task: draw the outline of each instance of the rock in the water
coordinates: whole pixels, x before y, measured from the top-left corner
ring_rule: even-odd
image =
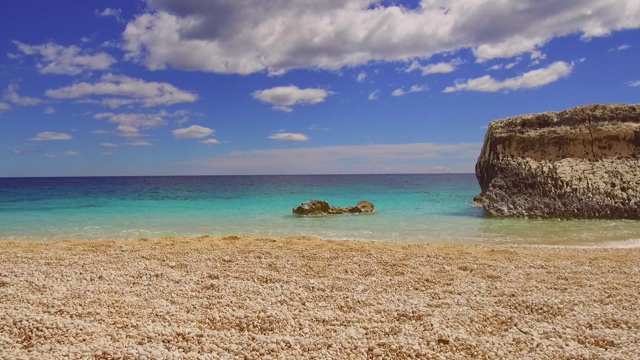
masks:
[[[310,200],[293,209],[293,213],[300,215],[327,215],[353,213],[370,213],[375,212],[375,206],[370,202],[365,200],[361,201],[356,205],[345,208],[340,207],[330,206],[327,201],[317,200]]]
[[[310,200],[293,209],[293,213],[301,215],[321,215],[329,213],[331,208],[328,202],[320,200]]]
[[[482,191],[480,200],[487,214],[494,216],[523,217],[629,219],[640,219],[640,105],[587,105],[559,112],[520,116],[492,122],[489,126],[481,153],[476,166],[476,174]]]
[[[364,201],[357,202],[359,203],[352,207],[348,207],[347,210],[350,213],[364,213],[375,212],[375,206],[370,202],[366,200],[362,200]]]

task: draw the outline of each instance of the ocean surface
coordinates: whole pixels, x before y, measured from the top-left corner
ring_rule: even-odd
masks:
[[[604,246],[624,247],[640,246],[640,221],[613,221],[497,219],[484,216],[482,208],[473,206],[472,200],[480,191],[473,174],[429,175],[328,175],[272,176],[215,176],[0,178],[0,239],[21,241],[36,240],[128,238],[171,236],[228,235],[286,236],[305,235],[338,240],[347,239],[392,242]],[[349,206],[366,199],[374,203],[378,211],[374,214],[343,215],[320,217],[302,217],[291,214],[293,208],[310,199],[328,200],[331,205]]]

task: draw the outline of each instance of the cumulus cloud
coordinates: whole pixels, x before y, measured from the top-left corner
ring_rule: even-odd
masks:
[[[357,76],[356,78],[357,82],[362,82],[367,78],[367,74],[364,72],[360,72]]]
[[[161,111],[155,114],[139,113],[123,113],[119,114],[109,113],[100,113],[95,115],[94,117],[99,120],[106,119],[112,123],[117,124],[116,132],[120,136],[130,138],[142,136],[140,131],[146,129],[154,129],[166,124],[168,122],[164,119],[169,115],[165,111]]]
[[[458,82],[454,85],[446,88],[443,92],[469,91],[490,92],[494,92],[502,90],[517,90],[522,89],[535,88],[549,84],[569,75],[572,72],[573,65],[563,62],[555,62],[547,67],[531,71],[516,77],[506,79],[502,81],[496,80],[488,75],[478,78],[472,79],[462,82]]]
[[[443,144],[421,143],[411,144],[381,144],[314,147],[301,147],[282,149],[236,151],[218,156],[209,160],[192,162],[193,167],[200,170],[207,169],[214,174],[304,174],[331,173],[335,174],[354,173],[419,173],[442,172],[473,172],[482,143]]]
[[[77,75],[84,71],[97,70],[107,70],[110,66],[116,62],[114,58],[108,54],[103,52],[95,54],[89,54],[77,46],[73,45],[67,47],[51,43],[39,45],[30,45],[17,41],[13,41],[23,55],[34,56],[39,58],[36,67],[41,74],[54,74]]]
[[[373,91],[370,95],[369,93],[368,100],[377,100],[379,95],[379,90],[377,90]]]
[[[88,99],[93,96],[102,97],[99,102],[111,108],[116,108],[124,105],[133,104],[138,104],[144,107],[164,106],[172,104],[193,102],[199,99],[197,95],[177,88],[169,83],[163,82],[148,82],[143,80],[120,75],[106,74],[101,77],[99,82],[93,83],[81,82],[69,86],[56,89],[50,89],[45,92],[46,96],[58,99]]]
[[[298,86],[291,86],[276,87],[269,89],[259,90],[252,93],[253,97],[265,103],[273,105],[273,109],[289,112],[293,111],[292,106],[304,104],[317,104],[323,102],[330,93],[328,90],[312,88],[300,89]]]
[[[49,106],[45,109],[44,114],[50,115],[55,113],[56,112],[54,108],[50,106]]]
[[[14,83],[8,85],[7,89],[3,92],[3,96],[0,99],[0,111],[5,111],[10,109],[14,106],[32,106],[37,105],[42,103],[42,100],[37,98],[32,97],[20,96],[18,93],[18,85]]]
[[[277,133],[270,136],[269,138],[273,140],[287,142],[304,142],[309,140],[309,139],[306,135],[298,133],[290,133],[280,132],[282,133]]]
[[[640,80],[638,80],[636,81],[628,82],[628,85],[631,87],[639,87],[640,85]]]
[[[35,137],[30,139],[30,140],[37,141],[42,141],[63,140],[68,140],[72,139],[72,136],[68,134],[64,133],[54,132],[39,132]]]
[[[186,128],[177,129],[172,132],[173,136],[177,139],[200,139],[209,136],[214,133],[214,130],[209,128],[197,125],[192,125]]]
[[[123,34],[125,58],[140,61],[150,69],[176,68],[193,71],[246,74],[264,71],[277,75],[294,68],[316,68],[334,70],[344,67],[366,64],[372,61],[409,61],[415,59],[427,59],[436,54],[453,52],[463,49],[470,49],[478,62],[499,58],[508,58],[533,51],[554,38],[576,33],[585,38],[604,36],[615,31],[640,28],[640,8],[635,0],[538,1],[534,0],[509,1],[497,0],[421,0],[414,9],[375,0],[285,0],[274,2],[255,0],[210,0],[148,0],[147,4],[152,11],[143,13],[128,23]]]
[[[219,144],[221,143],[217,140],[215,139],[208,139],[206,140],[200,141],[200,143],[208,145],[212,145]]]

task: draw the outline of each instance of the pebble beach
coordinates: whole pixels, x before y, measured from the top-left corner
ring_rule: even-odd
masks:
[[[304,237],[277,238],[204,236],[196,238],[38,242],[0,242],[0,359],[404,359],[640,359],[640,249],[397,244],[376,242],[330,241]]]

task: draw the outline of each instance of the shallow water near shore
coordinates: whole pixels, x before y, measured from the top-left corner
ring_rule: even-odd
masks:
[[[288,176],[187,176],[165,177],[0,178],[0,240],[37,240],[90,239],[212,235],[297,236],[304,235],[337,240],[346,239],[395,242],[526,245],[599,246],[630,247],[640,246],[640,221],[577,221],[498,219],[484,217],[482,208],[473,206],[472,198],[480,192],[474,174],[427,174],[423,175],[330,175]],[[367,214],[320,217],[299,217],[291,213],[292,208],[309,199],[323,199],[336,206],[349,206],[365,199],[373,202],[378,210],[377,214]]]

